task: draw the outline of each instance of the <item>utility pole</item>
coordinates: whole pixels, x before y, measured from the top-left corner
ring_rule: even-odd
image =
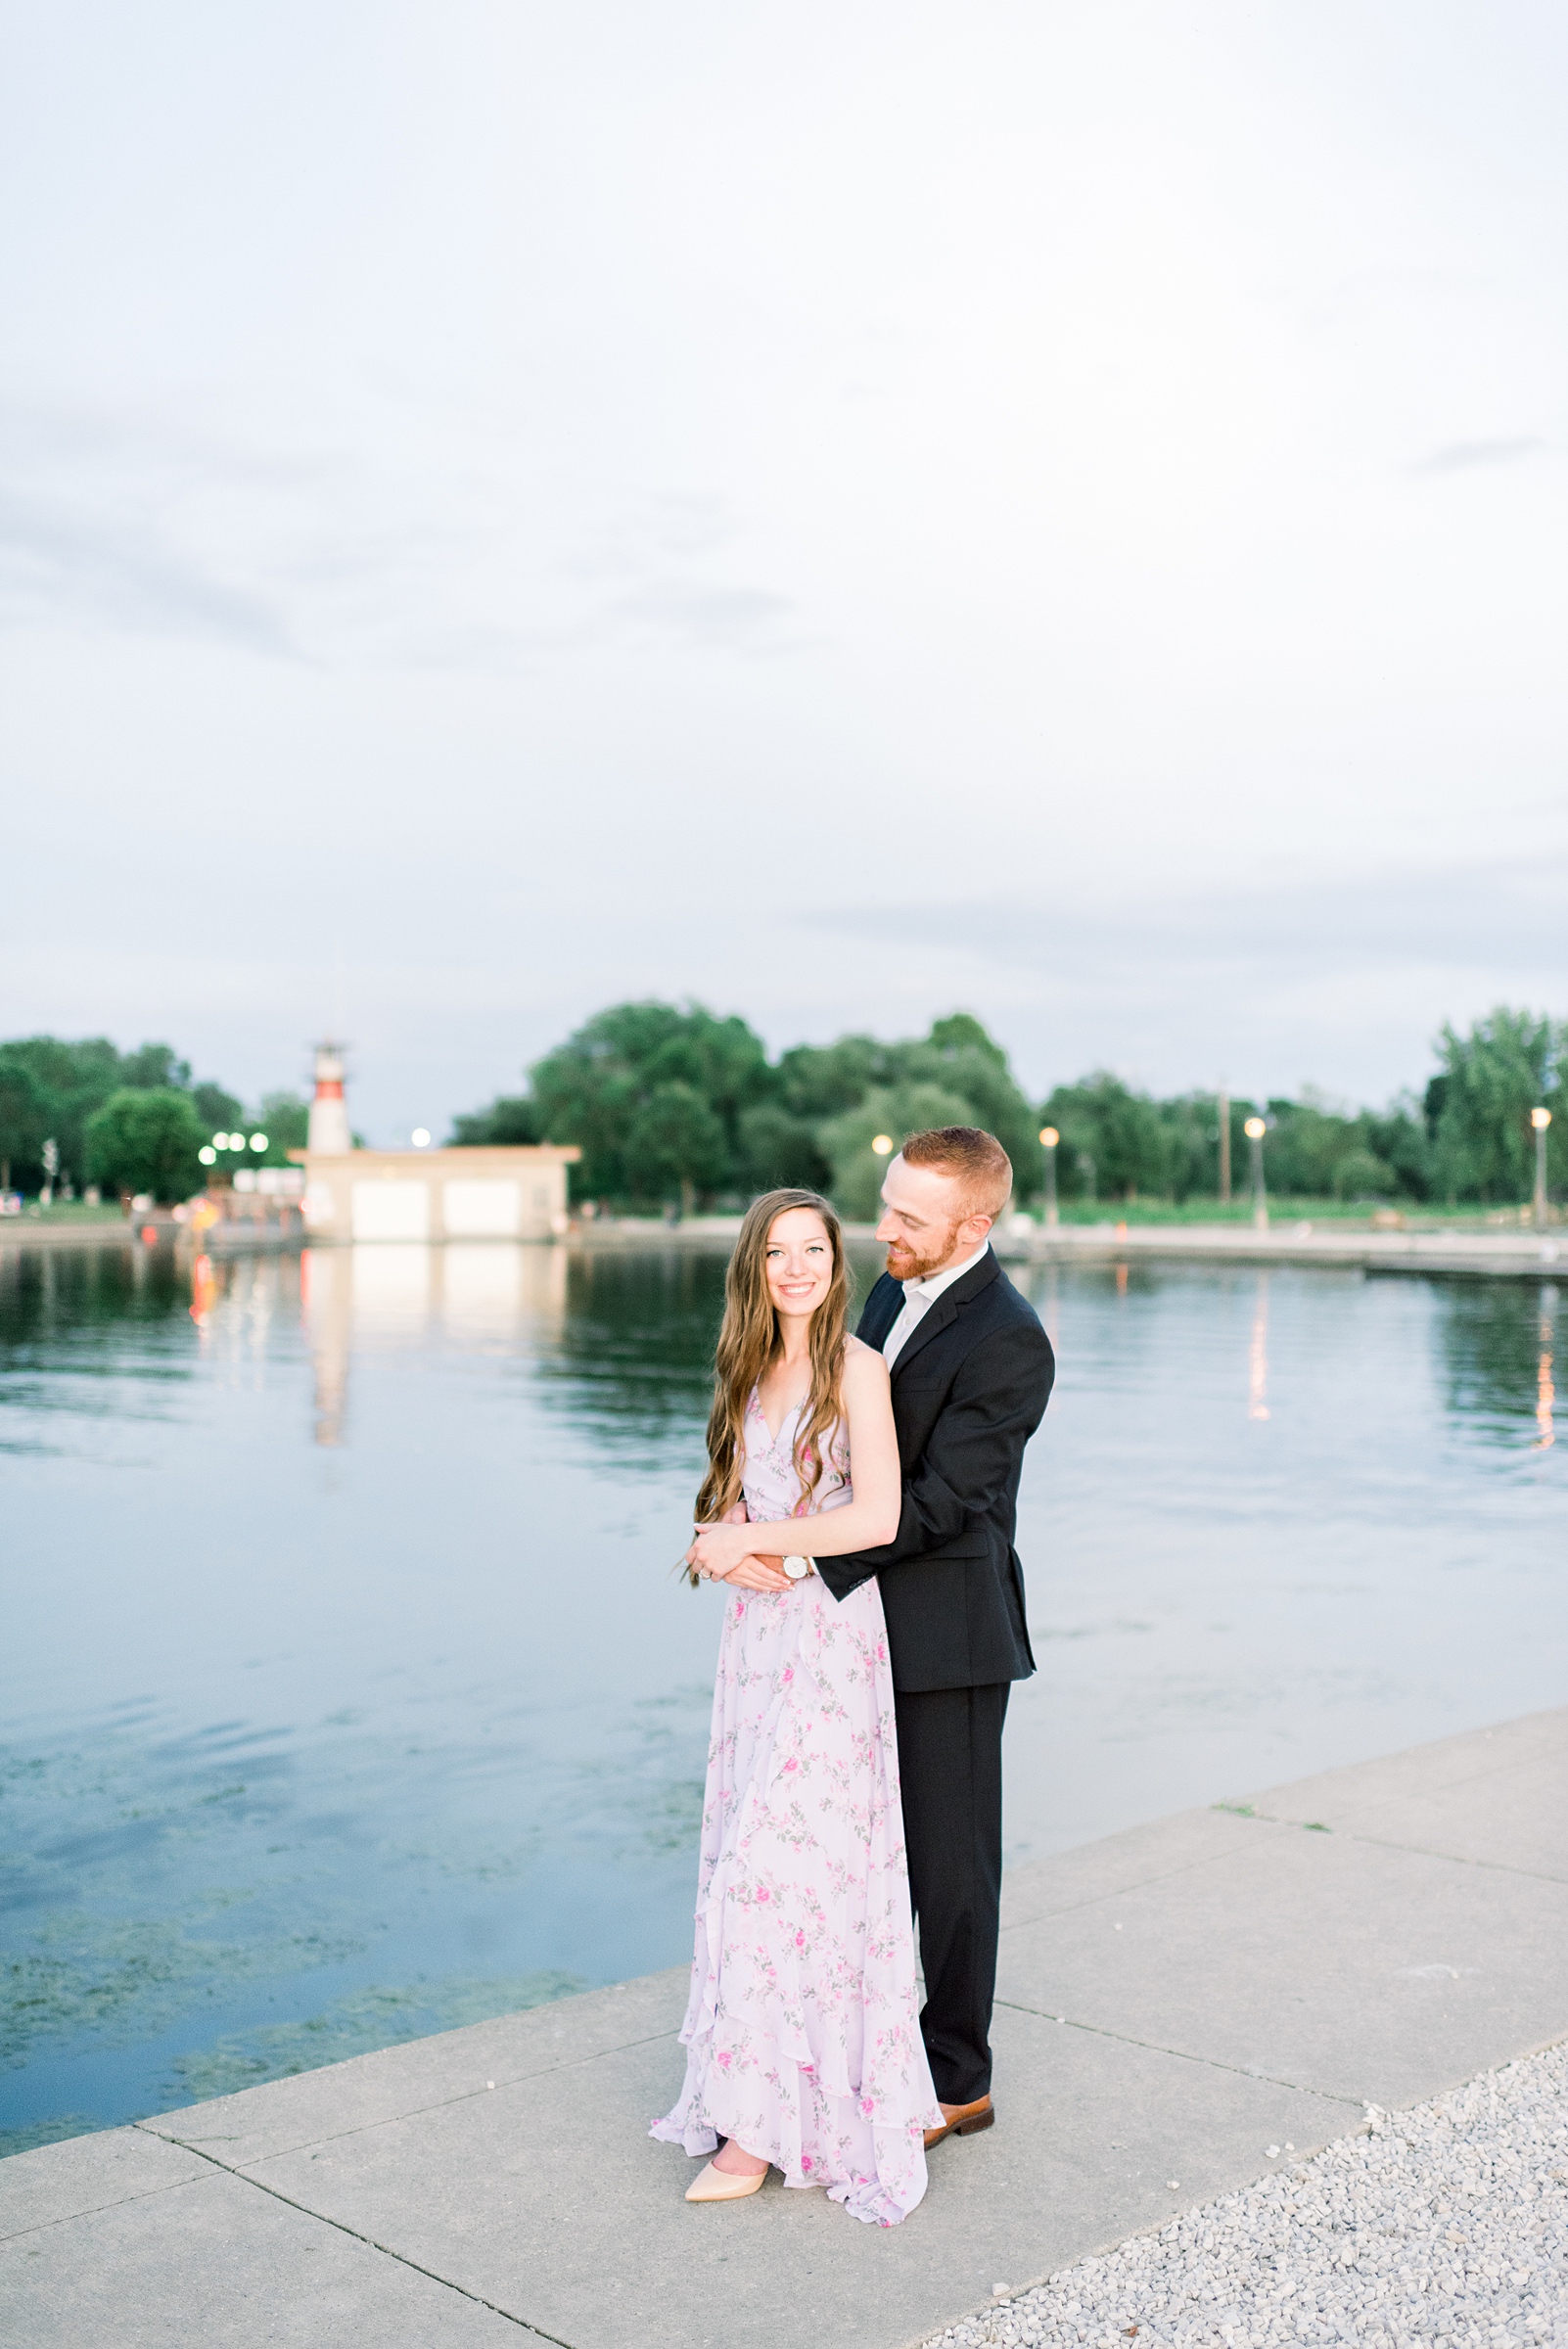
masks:
[[[1268,1125],[1262,1117],[1254,1116],[1246,1121],[1244,1130],[1251,1147],[1251,1167],[1253,1210],[1252,1219],[1255,1229],[1267,1229],[1268,1224],[1263,1155],[1263,1143]]]
[[[1537,1106],[1530,1112],[1536,1144],[1536,1166],[1534,1199],[1534,1221],[1537,1229],[1545,1229],[1548,1219],[1547,1184],[1547,1134],[1552,1113],[1544,1106]]]
[[[1230,1099],[1226,1081],[1222,1080],[1218,1104],[1219,1178],[1219,1197],[1222,1205],[1229,1205],[1231,1198],[1231,1165]]]
[[[1056,1154],[1060,1139],[1058,1128],[1048,1126],[1040,1130],[1039,1139],[1045,1153],[1045,1221],[1047,1227],[1056,1227],[1059,1223]]]

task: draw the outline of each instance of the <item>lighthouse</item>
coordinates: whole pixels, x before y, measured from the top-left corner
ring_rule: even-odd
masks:
[[[314,1058],[314,1095],[309,1110],[307,1147],[310,1156],[348,1154],[353,1148],[345,1097],[345,1066],[342,1048],[329,1040],[316,1046]]]

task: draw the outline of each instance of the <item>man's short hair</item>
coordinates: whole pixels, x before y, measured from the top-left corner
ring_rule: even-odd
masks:
[[[976,1127],[956,1126],[915,1132],[902,1143],[900,1155],[906,1165],[925,1168],[954,1176],[958,1180],[963,1211],[961,1221],[978,1214],[997,1219],[1010,1197],[1013,1180],[1013,1166],[1001,1145],[992,1133]]]

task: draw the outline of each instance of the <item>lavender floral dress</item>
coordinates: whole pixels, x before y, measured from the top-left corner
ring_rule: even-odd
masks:
[[[893,1688],[880,1589],[870,1580],[840,1604],[814,1575],[781,1594],[737,1592],[727,1602],[717,1670],[703,1823],[691,1996],[680,2039],[689,2050],[681,2097],[651,2134],[695,2155],[713,2152],[721,2134],[779,2167],[789,2187],[822,2187],[860,2220],[891,2227],[917,2205],[927,2187],[922,2132],[941,2118],[918,2026],[915,1963],[899,1782]],[[744,1495],[752,1522],[805,1514],[791,1452],[798,1411],[771,1440],[755,1392],[747,1408]],[[851,1500],[847,1449],[835,1430],[820,1490],[823,1510]]]

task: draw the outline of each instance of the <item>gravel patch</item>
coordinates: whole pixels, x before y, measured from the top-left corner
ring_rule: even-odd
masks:
[[[1425,2104],[1391,2115],[1369,2106],[1366,2129],[1249,2186],[1014,2294],[998,2284],[995,2305],[931,2337],[927,2349],[1151,2349],[1166,2342],[1195,2349],[1351,2342],[1362,2349],[1391,2349],[1437,2340],[1482,2349],[1568,2345],[1568,2042],[1491,2073]],[[1288,2162],[1288,2146],[1267,2151]]]

